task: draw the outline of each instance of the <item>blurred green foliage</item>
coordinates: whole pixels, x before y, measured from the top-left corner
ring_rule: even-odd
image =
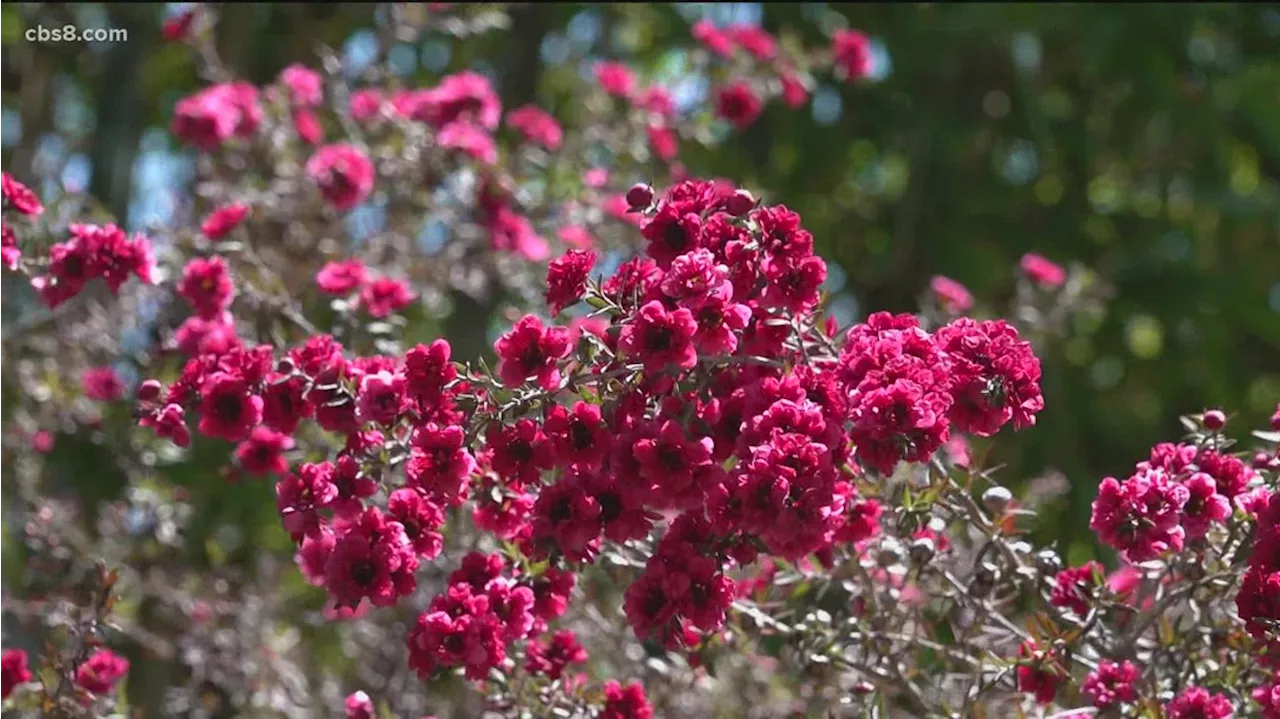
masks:
[[[1001,313],[1013,294],[1016,261],[1027,250],[1091,268],[1112,290],[1104,314],[1043,347],[1046,407],[1035,430],[1000,437],[990,461],[1003,463],[1006,482],[1059,470],[1070,480],[1062,512],[1048,512],[1040,531],[1081,553],[1091,551],[1087,508],[1102,475],[1126,473],[1153,443],[1181,435],[1177,415],[1221,405],[1238,431],[1261,425],[1280,395],[1280,10],[1269,4],[1061,5],[884,3],[831,6],[886,49],[889,71],[879,81],[819,88],[814,104],[797,112],[775,103],[752,128],[716,147],[686,146],[681,159],[694,176],[726,176],[800,212],[824,256],[841,267],[859,315],[875,309],[911,311],[932,274],[946,274],[971,288],[984,312]],[[9,5],[3,9],[5,123],[21,122],[21,134],[4,145],[5,167],[28,176],[42,134],[59,133],[93,160],[91,191],[121,215],[128,210],[145,131],[167,126],[174,101],[200,85],[186,51],[159,38],[160,5]],[[481,61],[496,74],[506,107],[535,100],[573,124],[567,89],[581,70],[578,62],[546,62],[545,46],[571,38],[572,58],[619,57],[651,76],[677,66],[696,8],[659,4],[547,4],[512,7],[512,27],[451,45],[448,71]],[[370,4],[270,4],[222,5],[218,37],[224,58],[248,80],[266,84],[290,61],[313,62],[318,43],[338,47],[376,20]],[[827,43],[820,6],[796,4],[739,5],[736,10],[813,47]],[[99,48],[25,43],[19,30],[36,22],[130,28],[130,42]],[[487,346],[477,331],[501,308],[470,303],[443,324],[445,333],[466,354]],[[208,515],[253,516],[277,533],[273,512],[245,500],[239,488],[207,499]],[[58,109],[74,93],[88,107],[88,122],[67,124]],[[226,489],[219,477],[192,478],[191,483]],[[415,79],[425,84],[440,75],[418,66]],[[219,463],[192,461],[185,466],[206,473]],[[89,454],[74,462],[101,463]],[[95,491],[116,491],[104,480]]]

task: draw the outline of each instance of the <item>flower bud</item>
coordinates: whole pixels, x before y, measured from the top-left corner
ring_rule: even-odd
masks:
[[[295,371],[295,366],[292,360],[287,357],[283,357],[278,360],[276,367],[276,371],[281,374],[290,375]]]
[[[637,183],[630,188],[625,196],[626,201],[629,207],[634,211],[642,210],[647,208],[652,204],[654,196],[654,191],[652,187],[646,184],[641,183]]]
[[[1001,515],[1006,511],[1012,499],[1012,493],[1006,488],[1002,486],[993,486],[984,492],[982,496],[982,501],[984,505],[988,510],[997,515]]]
[[[909,554],[910,558],[914,564],[921,565],[927,564],[933,557],[936,551],[934,541],[928,537],[922,537],[914,540],[909,547]]]
[[[1208,410],[1202,415],[1201,420],[1204,427],[1211,431],[1218,431],[1224,428],[1226,423],[1226,416],[1221,410]]]
[[[162,390],[162,385],[157,379],[146,379],[139,387],[137,393],[137,398],[141,401],[148,402],[158,400]]]
[[[737,216],[741,216],[746,214],[756,207],[756,200],[752,194],[747,190],[743,189],[739,189],[725,199],[725,209],[730,215]]]
[[[1061,560],[1056,552],[1050,549],[1045,549],[1036,554],[1036,568],[1044,575],[1049,576],[1055,575],[1062,570],[1062,564]]]

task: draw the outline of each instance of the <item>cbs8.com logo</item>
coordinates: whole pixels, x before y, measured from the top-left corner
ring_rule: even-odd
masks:
[[[48,43],[67,42],[119,42],[127,40],[127,29],[106,28],[88,29],[82,30],[71,23],[63,26],[51,28],[40,25],[26,29],[24,35],[26,40],[30,42]]]

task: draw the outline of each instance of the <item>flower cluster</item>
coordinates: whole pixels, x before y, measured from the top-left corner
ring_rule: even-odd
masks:
[[[119,228],[112,224],[103,226],[80,224],[73,224],[68,227],[69,240],[50,246],[48,267],[45,274],[32,279],[32,284],[47,305],[56,307],[79,294],[90,281],[101,277],[113,293],[117,293],[131,275],[146,283],[151,284],[154,263],[150,242],[140,235],[130,238]]]

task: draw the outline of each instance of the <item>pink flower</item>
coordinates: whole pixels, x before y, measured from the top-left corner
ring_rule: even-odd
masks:
[[[18,245],[17,238],[11,227],[0,222],[0,265],[9,270],[15,270],[19,267],[22,253]]]
[[[1228,719],[1234,715],[1235,709],[1229,697],[1223,694],[1211,694],[1206,689],[1199,687],[1191,687],[1165,705],[1165,719]]]
[[[595,239],[587,228],[579,225],[565,225],[559,231],[559,236],[561,240],[572,247],[582,250],[590,250],[596,243]]]
[[[1170,550],[1179,550],[1183,545],[1184,531],[1180,524],[1181,510],[1191,495],[1185,486],[1172,482],[1163,470],[1152,469],[1138,472],[1122,483],[1111,477],[1104,478],[1092,507],[1090,526],[1104,542],[1122,552],[1130,562],[1139,562],[1155,558]]]
[[[727,32],[735,44],[760,60],[772,60],[776,54],[778,44],[771,35],[761,27],[755,25],[739,24],[728,28]]]
[[[152,428],[158,437],[171,439],[178,447],[187,447],[190,442],[190,434],[184,418],[184,410],[179,404],[169,404],[148,415],[144,415],[139,421],[139,426]]]
[[[0,657],[0,699],[7,699],[18,685],[25,684],[31,680],[32,675],[28,667],[28,658],[25,651],[18,649],[5,649]]]
[[[319,148],[306,163],[306,174],[319,188],[326,201],[339,211],[348,211],[368,198],[373,188],[375,171],[373,164],[361,149],[346,143],[339,143]]]
[[[294,443],[291,437],[264,426],[258,426],[253,429],[248,438],[237,447],[235,454],[241,469],[251,474],[260,475],[282,475],[288,472],[288,462],[283,453],[293,448]]]
[[[70,239],[66,242],[53,245],[49,252],[48,274],[32,279],[32,285],[41,295],[43,301],[51,307],[56,307],[78,294],[88,282],[97,277],[103,278],[112,292],[117,293],[131,274],[147,284],[151,284],[154,260],[149,240],[139,235],[129,239],[116,225],[99,226],[79,224],[73,224],[68,227]]]
[[[387,501],[387,510],[390,517],[401,524],[415,553],[424,560],[436,559],[443,547],[443,538],[439,531],[445,521],[444,510],[417,490],[403,487],[391,493]]]
[[[353,92],[350,97],[350,110],[352,118],[357,122],[363,124],[369,124],[381,118],[384,99],[380,90],[375,88],[368,88]]]
[[[558,631],[548,639],[530,642],[526,651],[526,672],[544,675],[553,680],[560,679],[565,669],[571,664],[584,663],[588,657],[586,650],[582,647],[573,631],[567,629]]]
[[[714,103],[716,114],[741,129],[747,127],[757,119],[763,110],[763,103],[755,92],[747,82],[740,80],[716,89],[714,93]]]
[[[323,140],[323,129],[318,117],[312,109],[299,107],[292,110],[291,115],[295,130],[300,138],[309,145],[319,145]]]
[[[1016,671],[1018,690],[1033,695],[1039,705],[1047,705],[1052,703],[1059,687],[1069,679],[1055,652],[1043,650],[1031,644],[1024,643],[1019,649],[1019,665]]]
[[[507,113],[507,123],[521,133],[528,140],[541,145],[547,149],[554,151],[560,147],[563,137],[563,132],[558,122],[549,114],[534,105],[526,105]]]
[[[258,90],[252,85],[245,82],[217,84],[177,102],[171,128],[174,135],[203,151],[212,151],[232,137],[249,137],[256,133],[263,120],[264,114],[258,100]]]
[[[547,276],[546,299],[552,314],[557,314],[566,307],[576,303],[582,298],[590,272],[596,260],[596,255],[592,252],[584,250],[571,250],[550,263]]]
[[[1229,498],[1217,492],[1214,478],[1203,472],[1196,472],[1182,484],[1189,490],[1188,501],[1183,505],[1181,523],[1188,539],[1198,539],[1206,534],[1211,524],[1224,522],[1232,515],[1232,506]]]
[[[974,301],[972,294],[960,283],[950,278],[939,275],[932,278],[930,287],[935,297],[946,311],[953,314],[961,314],[972,308]]]
[[[408,307],[417,298],[415,294],[405,282],[388,277],[382,277],[369,282],[362,287],[359,298],[361,304],[373,318],[383,318]]]
[[[366,271],[363,262],[358,259],[352,259],[344,261],[330,261],[316,274],[316,284],[322,292],[336,296],[345,296],[364,284],[366,277]]]
[[[809,98],[809,91],[802,79],[793,72],[788,70],[781,73],[780,78],[783,100],[791,109],[798,109],[804,106]]]
[[[200,409],[201,417],[198,428],[206,436],[238,442],[249,435],[250,429],[261,422],[263,401],[261,397],[251,394],[248,384],[240,377],[224,372],[214,372],[206,377],[200,385]]]
[[[176,289],[177,293],[189,302],[197,315],[204,319],[209,320],[216,318],[232,304],[235,290],[226,261],[220,255],[208,258],[195,258],[189,261],[184,268],[182,278]]]
[[[1066,274],[1063,268],[1044,257],[1033,253],[1027,253],[1020,259],[1020,268],[1030,279],[1043,287],[1052,289],[1060,286],[1065,282]]]
[[[690,311],[685,308],[668,311],[658,300],[647,302],[622,329],[618,346],[628,357],[642,361],[646,374],[659,373],[671,364],[682,369],[689,369],[697,365],[697,354],[692,341],[698,326]]]
[[[457,150],[474,159],[487,165],[496,164],[498,157],[496,145],[491,135],[483,128],[473,124],[459,121],[450,124],[441,129],[437,137],[437,141],[441,147]]]
[[[187,40],[190,36],[192,28],[199,12],[199,6],[193,6],[165,19],[162,25],[162,35],[165,40],[171,42],[178,42]]]
[[[121,398],[124,394],[124,384],[112,367],[106,366],[87,370],[82,374],[81,379],[82,390],[87,398],[99,401],[113,401]]]
[[[296,63],[285,68],[280,75],[280,82],[287,88],[290,103],[297,107],[314,107],[320,105],[323,100],[323,80],[319,73],[300,64]]]
[[[363,691],[357,691],[347,696],[344,702],[344,708],[346,719],[375,719],[376,716],[374,704],[367,693]]]
[[[989,437],[1011,420],[1016,430],[1035,425],[1035,415],[1044,408],[1044,401],[1039,384],[1042,368],[1029,342],[1022,340],[1013,326],[1003,320],[977,321],[960,317],[939,330],[935,336],[937,345],[945,352],[950,360],[952,403],[948,419],[958,430]]]
[[[532,315],[526,315],[507,333],[501,336],[495,344],[495,351],[500,359],[498,374],[504,383],[513,387],[523,384],[529,377],[535,377],[541,387],[548,390],[555,389],[560,381],[558,362],[567,355],[570,349],[568,331],[562,327],[544,327],[540,319]]]
[[[1081,566],[1062,570],[1055,576],[1055,585],[1051,592],[1050,603],[1055,606],[1069,608],[1082,618],[1088,616],[1090,606],[1094,601],[1105,569],[1098,562],[1090,561]]]
[[[669,162],[673,160],[678,156],[679,148],[679,140],[674,130],[669,126],[659,123],[651,123],[646,126],[646,132],[650,147],[657,156],[664,161]]]
[[[91,694],[109,694],[115,686],[129,671],[129,661],[108,649],[100,649],[89,657],[85,662],[77,667],[75,675],[75,684]]]
[[[704,18],[693,25],[692,34],[695,40],[714,53],[723,57],[728,58],[732,56],[734,51],[733,42],[727,34],[719,29],[715,24]]]
[[[37,196],[25,185],[17,180],[9,172],[2,172],[0,176],[0,196],[2,196],[4,209],[11,209],[26,217],[36,217],[42,214],[44,209]]]
[[[394,424],[399,417],[404,399],[406,382],[403,375],[384,370],[366,375],[361,379],[356,411],[357,417],[361,422],[373,422],[385,425]]]
[[[243,222],[249,213],[249,206],[242,203],[233,203],[218,208],[209,214],[201,225],[201,231],[208,239],[216,241],[223,238]]]
[[[1105,708],[1121,702],[1132,702],[1136,700],[1137,693],[1134,685],[1140,675],[1138,667],[1127,660],[1119,664],[1105,659],[1098,663],[1097,668],[1089,673],[1082,684],[1081,691],[1090,698],[1096,708]]]
[[[376,508],[370,507],[366,509],[346,527],[346,532],[337,537],[332,551],[324,565],[324,586],[339,606],[355,607],[366,598],[376,606],[390,606],[416,588],[414,574],[420,563],[401,524],[386,517]]]
[[[631,96],[635,90],[635,77],[631,70],[622,63],[605,61],[597,63],[594,69],[595,78],[601,87],[606,92],[612,95],[625,98]]]
[[[833,38],[833,63],[847,81],[857,80],[869,74],[871,67],[870,45],[867,37],[858,30],[837,30]]]
[[[647,699],[642,685],[637,682],[632,682],[624,687],[616,681],[610,680],[604,685],[605,699],[605,704],[596,719],[651,719],[653,715],[653,710]]]

